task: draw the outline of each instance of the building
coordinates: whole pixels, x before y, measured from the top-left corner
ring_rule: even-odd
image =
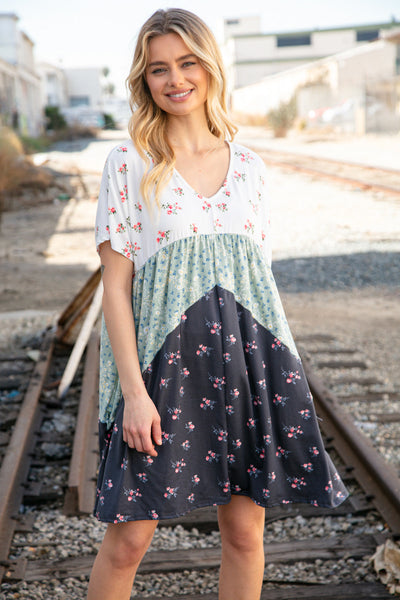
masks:
[[[33,136],[39,135],[43,125],[40,83],[40,79],[35,69],[33,49],[35,45],[30,38],[18,28],[18,17],[13,13],[0,13],[0,114],[1,124],[15,127],[23,134]]]
[[[306,63],[319,60],[336,53],[357,48],[364,44],[384,37],[388,32],[400,26],[400,22],[375,23],[367,25],[356,25],[347,27],[268,33],[261,33],[261,21],[259,17],[245,17],[238,19],[225,19],[224,24],[225,45],[223,51],[230,79],[230,90],[253,84],[259,81],[264,77],[283,71],[294,68]]]
[[[333,126],[336,130],[360,133],[389,131],[394,132],[400,130],[400,27],[397,33],[393,32],[384,38],[317,60],[300,65],[265,77],[259,82],[234,90],[232,94],[232,109],[243,115],[265,115],[271,110],[295,96],[298,116],[308,126],[320,127]]]

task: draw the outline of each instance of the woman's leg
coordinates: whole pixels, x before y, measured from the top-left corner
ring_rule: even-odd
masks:
[[[222,556],[220,573],[219,600],[259,600],[262,587],[264,568],[264,554],[263,537],[265,517],[265,509],[255,504],[249,497],[234,495],[229,504],[218,507],[218,517],[222,543]]]
[[[142,520],[109,525],[94,564],[90,579],[87,600],[126,600],[130,598],[133,582],[138,566],[150,544],[158,522],[150,520],[148,521]]]

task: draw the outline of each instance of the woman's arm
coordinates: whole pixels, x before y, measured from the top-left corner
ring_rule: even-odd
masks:
[[[158,456],[154,444],[162,445],[160,416],[144,385],[138,357],[131,296],[133,268],[133,263],[122,255],[111,248],[110,242],[103,242],[99,249],[103,272],[103,311],[106,325],[118,371],[124,402],[123,429],[123,439],[130,447],[154,456]]]

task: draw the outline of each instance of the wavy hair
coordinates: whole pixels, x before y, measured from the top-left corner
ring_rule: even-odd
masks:
[[[151,207],[153,197],[158,207],[161,191],[172,175],[176,160],[173,150],[167,138],[167,114],[154,102],[147,84],[145,76],[149,53],[149,43],[154,37],[171,33],[178,34],[208,73],[208,91],[205,106],[207,122],[210,132],[222,141],[227,137],[232,141],[237,129],[228,117],[226,105],[226,77],[220,51],[214,36],[206,24],[192,12],[182,9],[162,9],[156,11],[144,24],[139,33],[130,72],[126,80],[130,95],[129,101],[132,112],[128,127],[129,133],[136,148],[148,167],[141,181],[140,191],[147,205]]]

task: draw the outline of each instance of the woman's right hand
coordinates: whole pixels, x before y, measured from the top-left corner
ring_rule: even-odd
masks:
[[[156,407],[144,388],[140,395],[132,399],[124,399],[123,428],[123,438],[129,447],[154,457],[158,455],[156,450],[155,445],[162,445],[161,419]]]

